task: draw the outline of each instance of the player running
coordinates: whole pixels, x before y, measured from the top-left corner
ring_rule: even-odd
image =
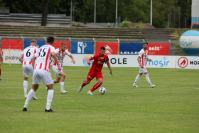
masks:
[[[66,50],[66,46],[63,42],[60,47],[61,48],[56,49],[56,56],[61,66],[61,71],[58,70],[58,66],[54,63],[53,62],[52,69],[55,73],[56,75],[56,81],[55,79],[54,83],[59,83],[60,81],[60,92],[63,94],[68,92],[64,89],[64,85],[65,77],[66,77],[64,72],[63,71],[63,62],[64,58],[66,55],[69,56],[69,57],[74,65],[75,63],[75,62],[74,58],[70,52],[69,52],[67,48]]]
[[[20,57],[19,56],[19,60],[22,64],[23,73],[24,79],[23,83],[24,93],[25,98],[27,97],[28,89],[28,77],[31,76],[32,76],[33,72],[33,65],[32,61],[31,61],[34,56],[38,51],[38,48],[36,46],[36,42],[35,40],[31,40],[30,46],[24,49]],[[37,95],[34,95],[33,98],[33,99],[37,100],[35,99],[39,99],[35,96]]]
[[[2,80],[1,75],[2,68],[3,58],[3,52],[1,48],[0,49],[0,80]]]
[[[103,64],[106,63],[108,67],[109,71],[109,72],[112,76],[112,71],[110,66],[109,59],[107,54],[105,54],[105,47],[101,47],[100,49],[100,53],[91,57],[88,61],[89,66],[92,60],[93,61],[92,65],[88,73],[86,80],[84,81],[83,82],[79,88],[79,90],[77,91],[81,92],[84,86],[85,86],[90,83],[90,81],[94,78],[96,78],[97,82],[87,93],[87,94],[92,95],[93,95],[93,92],[101,86],[103,82],[103,76],[102,72]]]
[[[148,55],[148,46],[147,46],[148,44],[147,43],[143,45],[143,49],[140,50],[142,51],[140,51],[137,59],[139,66],[139,72],[135,79],[134,84],[133,82],[133,87],[138,87],[137,83],[141,77],[143,75],[144,75],[149,86],[150,87],[152,88],[156,86],[153,84],[152,83],[150,79],[149,74],[146,68],[147,61],[151,61],[151,59],[149,59],[147,55]]]
[[[50,58],[52,57],[55,63],[56,64],[58,65],[58,69],[59,71],[61,70],[61,66],[60,66],[56,56],[55,53],[55,49],[52,45],[54,41],[54,37],[48,37],[47,40],[47,44],[46,44],[39,48],[39,51],[32,60],[34,64],[34,62],[35,62],[32,81],[32,88],[29,92],[26,99],[23,107],[23,111],[27,111],[27,108],[30,101],[34,95],[38,88],[41,81],[45,84],[48,90],[47,99],[46,105],[45,112],[52,112],[51,105],[53,98],[54,92],[53,87],[53,83],[54,85],[50,72],[49,73],[50,65]]]

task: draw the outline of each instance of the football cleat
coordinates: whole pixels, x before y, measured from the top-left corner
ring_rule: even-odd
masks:
[[[53,112],[53,110],[51,109],[47,110],[46,108],[45,111],[46,112]]]
[[[133,85],[133,87],[137,88],[138,86],[138,84],[137,86],[134,82]]]
[[[80,86],[77,90],[77,92],[81,92],[83,89],[84,88]]]
[[[28,109],[24,107],[22,110],[24,112],[28,111],[26,110]]]
[[[68,92],[69,91],[63,90],[59,91],[62,93],[60,94],[64,94]]]
[[[94,94],[89,90],[87,93],[87,94],[92,96]]]
[[[37,95],[33,96],[33,100],[37,100],[39,99],[35,96]]]
[[[157,86],[153,84],[148,87],[153,88]]]

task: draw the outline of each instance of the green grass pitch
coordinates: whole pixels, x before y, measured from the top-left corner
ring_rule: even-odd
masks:
[[[158,86],[155,88],[148,88],[144,78],[141,79],[139,88],[132,88],[132,81],[138,72],[137,68],[113,68],[113,76],[109,76],[107,67],[103,71],[105,80],[103,86],[107,88],[108,92],[104,95],[100,95],[97,90],[94,96],[88,96],[86,93],[94,82],[84,88],[83,92],[79,94],[75,93],[80,84],[85,78],[89,68],[87,67],[63,67],[68,79],[65,81],[65,85],[69,93],[65,95],[59,93],[59,84],[54,86],[55,92],[53,104],[54,113],[45,113],[44,109],[46,101],[46,89],[42,84],[37,93],[39,100],[31,101],[27,112],[21,112],[24,101],[23,90],[22,85],[23,79],[20,65],[7,65],[3,64],[3,79],[0,83],[0,133],[37,133],[41,132],[46,133],[199,133],[199,70],[160,69],[149,69],[152,81]],[[30,79],[29,86],[32,84]]]

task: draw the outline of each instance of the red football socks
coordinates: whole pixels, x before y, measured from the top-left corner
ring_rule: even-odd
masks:
[[[102,82],[98,82],[91,88],[91,92],[93,92],[97,89],[102,85]]]

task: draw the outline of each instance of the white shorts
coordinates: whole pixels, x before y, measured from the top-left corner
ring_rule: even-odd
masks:
[[[145,68],[147,67],[142,68],[140,66],[139,70],[139,74],[140,73],[144,74],[142,73],[148,73],[147,69]]]
[[[32,84],[40,84],[38,83],[42,82],[46,85],[53,84],[54,83],[52,77],[51,78],[51,73],[45,70],[35,69],[33,73],[32,81],[33,79]]]
[[[56,77],[61,77],[61,73],[63,72],[63,67],[61,71],[59,71],[57,65],[52,65],[52,69],[53,71],[56,75]]]
[[[28,77],[33,74],[33,66],[31,65],[24,65],[22,69],[23,69],[23,73],[24,77]]]

